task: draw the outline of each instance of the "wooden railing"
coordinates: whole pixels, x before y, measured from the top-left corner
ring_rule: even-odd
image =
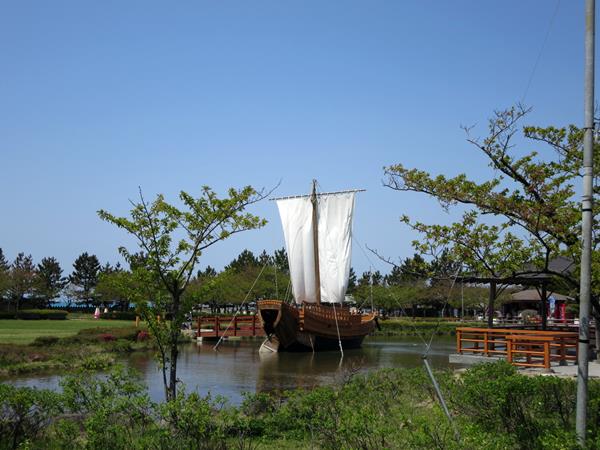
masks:
[[[553,361],[564,363],[577,360],[577,340],[578,336],[577,332],[554,331],[522,330],[517,329],[481,328],[460,327],[456,329],[457,353],[462,354],[466,353],[489,356],[497,356],[504,357],[514,365],[529,367],[542,367],[548,369]]]
[[[230,337],[241,337],[262,336],[266,335],[261,325],[260,320],[255,314],[250,316],[220,317],[219,316],[211,317],[199,317],[197,320],[197,336],[209,338]]]

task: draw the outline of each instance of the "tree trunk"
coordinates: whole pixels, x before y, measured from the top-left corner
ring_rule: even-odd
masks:
[[[179,320],[180,306],[180,297],[177,295],[173,297],[173,301],[171,319],[170,342],[169,341],[170,351],[169,378],[168,395],[167,400],[175,400],[177,393],[177,370],[178,348],[178,344],[180,332]]]
[[[546,284],[544,283],[541,288],[541,318],[542,330],[546,331],[547,327],[547,300],[548,300]]]
[[[488,308],[487,327],[489,328],[493,328],[494,308],[494,303],[496,296],[496,282],[492,281],[490,284],[489,296],[488,303]]]

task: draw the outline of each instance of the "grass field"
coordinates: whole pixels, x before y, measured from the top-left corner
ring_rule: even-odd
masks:
[[[60,338],[76,335],[81,329],[86,329],[100,327],[108,327],[112,328],[119,327],[135,327],[135,321],[80,319],[70,320],[0,320],[0,344],[29,344],[36,338],[42,336],[55,336]]]

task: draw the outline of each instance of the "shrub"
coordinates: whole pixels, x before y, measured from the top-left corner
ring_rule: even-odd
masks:
[[[567,444],[575,439],[568,432],[574,429],[576,386],[575,380],[544,376],[529,377],[518,373],[514,367],[505,362],[483,364],[470,369],[456,383],[451,396],[451,401],[459,415],[482,429],[514,437],[517,448],[529,449],[547,448],[543,442],[552,442],[551,448],[570,448]],[[597,439],[600,425],[593,413],[589,420],[591,437]],[[590,386],[590,401],[591,405],[598,401],[599,383],[591,381]],[[564,431],[557,434],[557,430]]]
[[[33,342],[30,344],[33,346],[48,346],[53,345],[59,342],[59,337],[55,336],[40,336],[36,338],[35,338]]]
[[[0,319],[16,319],[16,313],[14,312],[0,312]]]
[[[18,388],[5,384],[0,384],[0,449],[18,448],[25,441],[37,438],[48,425],[51,419],[60,409],[60,395],[49,391],[26,388]]]
[[[135,339],[139,342],[142,342],[147,341],[150,337],[149,333],[147,331],[143,330],[137,334],[137,338]]]
[[[163,445],[176,440],[178,448],[192,448],[200,450],[207,449],[215,450],[227,448],[225,441],[225,429],[221,422],[217,420],[217,416],[224,406],[224,400],[219,398],[213,400],[210,396],[202,397],[196,393],[187,395],[182,388],[174,400],[161,404],[158,408],[162,421],[169,425],[169,434],[164,436],[168,440],[163,442]]]
[[[104,340],[103,335],[110,335],[116,339],[123,339],[132,341],[136,341],[139,330],[133,327],[130,328],[126,327],[122,328],[102,327],[97,327],[95,328],[83,329],[78,332],[78,334],[73,337],[80,341],[93,341]]]
[[[151,424],[153,406],[148,396],[145,386],[140,382],[138,373],[120,366],[116,366],[105,376],[98,376],[92,372],[86,371],[65,377],[61,382],[64,401],[70,412],[78,415],[84,418],[82,426],[86,436],[86,448],[93,449],[116,449],[139,448],[132,445],[140,435],[145,434],[145,428]],[[63,433],[67,441],[63,443],[69,444],[69,434]],[[59,448],[70,448],[69,445],[64,445]]]
[[[111,311],[106,313],[102,313],[100,316],[101,319],[112,320],[135,320],[138,314],[134,311]]]
[[[59,310],[30,309],[32,310],[21,310],[16,313],[16,318],[24,320],[66,320],[68,313],[67,311]]]

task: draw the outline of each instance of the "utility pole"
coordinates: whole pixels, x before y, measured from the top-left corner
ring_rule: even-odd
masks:
[[[578,373],[576,419],[576,432],[579,445],[584,447],[586,438],[587,418],[589,339],[590,334],[589,325],[591,289],[591,264],[593,205],[593,158],[594,106],[594,78],[595,10],[595,0],[586,0],[585,13],[585,85],[584,108],[583,188],[582,207],[582,249],[580,283],[580,308],[578,354]]]

